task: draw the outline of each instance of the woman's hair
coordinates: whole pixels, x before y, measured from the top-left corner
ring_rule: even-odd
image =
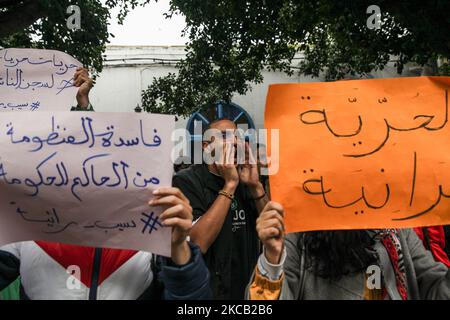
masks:
[[[367,270],[370,265],[377,263],[377,257],[376,252],[373,247],[375,241],[366,230],[342,230],[337,231],[319,231],[302,233],[298,245],[299,249],[304,251],[306,259],[306,267],[313,271],[314,275],[327,279],[334,280],[338,280],[343,276]]]

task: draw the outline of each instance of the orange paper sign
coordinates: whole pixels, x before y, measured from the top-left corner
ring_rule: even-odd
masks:
[[[272,199],[284,205],[288,232],[320,230],[353,229],[399,228],[450,224],[450,142],[449,99],[450,77],[416,77],[332,82],[272,85],[269,90],[266,108],[266,129],[280,129],[279,154],[279,172],[270,178]]]

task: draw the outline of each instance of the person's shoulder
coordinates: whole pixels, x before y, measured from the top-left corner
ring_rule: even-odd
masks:
[[[398,233],[400,237],[402,237],[406,239],[410,237],[412,233],[413,234],[416,235],[416,231],[415,233],[414,229],[410,228],[407,228],[403,229],[398,229]]]
[[[405,228],[403,229],[398,229],[397,233],[399,238],[403,240],[405,244],[409,247],[413,247],[417,245],[417,243],[422,242],[416,232],[411,228]]]

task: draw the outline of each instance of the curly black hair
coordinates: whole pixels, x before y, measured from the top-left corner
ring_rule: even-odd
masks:
[[[304,252],[306,259],[306,267],[313,271],[314,275],[327,279],[334,280],[338,280],[345,276],[367,270],[369,266],[377,263],[378,258],[374,247],[375,239],[365,230],[340,230],[336,231],[323,231],[307,232],[303,233],[299,239],[298,248]]]

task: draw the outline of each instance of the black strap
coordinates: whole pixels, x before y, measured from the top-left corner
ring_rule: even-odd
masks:
[[[448,226],[444,226],[445,240],[445,251],[449,257],[450,259],[450,226],[446,225]]]
[[[424,240],[424,244],[426,249],[431,251],[431,248],[429,234],[427,226],[422,228],[423,232]]]

